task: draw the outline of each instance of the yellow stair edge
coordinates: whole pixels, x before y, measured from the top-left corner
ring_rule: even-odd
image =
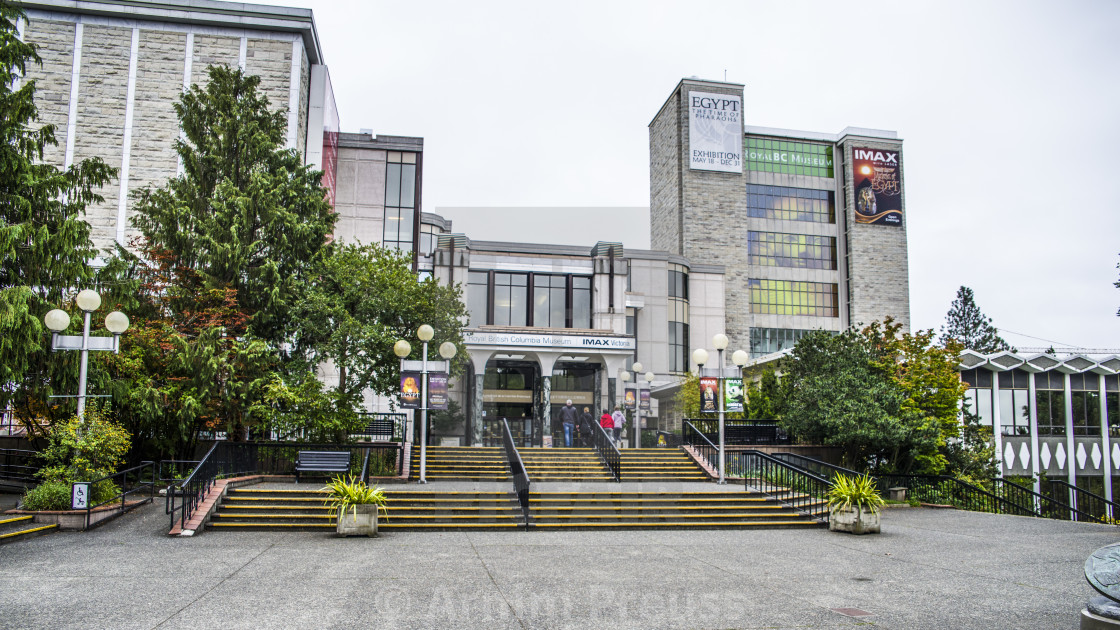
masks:
[[[8,524],[31,520],[33,519],[33,515],[25,515],[23,516],[19,516],[2,520],[0,520],[0,525]]]
[[[34,528],[0,535],[0,540],[12,539],[21,536],[46,530],[58,528],[58,524],[57,523]]]
[[[714,526],[722,528],[733,527],[762,527],[785,526],[824,526],[814,521],[759,521],[755,522],[733,522],[729,523],[697,522],[633,522],[578,524],[580,523],[542,523],[536,522],[532,523],[534,529],[556,528],[576,528],[585,527],[603,528],[640,527],[644,528],[655,527],[710,527]]]

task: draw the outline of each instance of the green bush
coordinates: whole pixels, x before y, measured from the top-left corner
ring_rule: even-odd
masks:
[[[68,482],[54,480],[42,482],[34,488],[26,492],[23,497],[23,509],[32,511],[49,510],[65,510],[70,509],[71,495],[71,487]]]

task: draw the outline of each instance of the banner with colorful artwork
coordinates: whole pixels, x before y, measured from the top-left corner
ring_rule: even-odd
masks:
[[[700,411],[703,413],[715,413],[719,412],[717,398],[719,390],[719,379],[715,377],[702,377],[699,379],[700,389]]]
[[[742,378],[729,378],[724,380],[724,393],[725,399],[724,408],[726,412],[743,412],[744,408],[745,398]]]
[[[429,372],[428,389],[428,408],[434,410],[444,410],[448,409],[448,374],[443,372]]]
[[[855,198],[855,219],[857,223],[902,227],[903,210],[902,205],[902,185],[900,163],[900,153],[896,151],[853,147],[853,166]]]
[[[400,399],[400,407],[403,409],[419,409],[420,405],[421,391],[420,392],[421,374],[418,372],[401,372],[401,380],[399,397]]]

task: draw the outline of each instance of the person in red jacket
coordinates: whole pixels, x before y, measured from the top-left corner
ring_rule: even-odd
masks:
[[[605,411],[600,418],[600,426],[602,427],[608,438],[611,438],[613,433],[614,423],[612,416]]]

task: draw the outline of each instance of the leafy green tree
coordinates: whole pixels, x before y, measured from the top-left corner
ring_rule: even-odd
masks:
[[[277,347],[289,341],[292,306],[306,298],[312,270],[331,249],[329,239],[336,219],[320,183],[322,173],[304,165],[296,151],[283,149],[288,119],[283,111],[270,111],[268,99],[259,92],[260,78],[223,66],[211,66],[206,87],[192,86],[174,106],[185,137],[174,144],[185,171],[161,187],[138,190],[133,221],[153,251],[167,253],[171,266],[194,270],[201,288],[235,289],[239,308],[250,316],[249,333]]]
[[[340,400],[357,404],[367,389],[383,396],[395,392],[399,386],[399,361],[391,349],[398,339],[410,340],[413,347],[412,358],[419,359],[421,346],[415,339],[416,330],[425,323],[433,327],[436,333],[429,345],[429,358],[437,360],[439,344],[449,341],[461,347],[461,329],[466,313],[458,288],[443,286],[431,278],[421,280],[411,271],[411,259],[396,250],[374,245],[345,245],[323,259],[308,297],[296,310],[296,327],[299,331],[293,355],[305,361],[305,369],[312,369],[321,362],[330,360],[339,372],[338,395]],[[466,362],[465,352],[457,354],[457,366]]]
[[[769,420],[776,420],[784,416],[785,404],[788,393],[784,384],[789,382],[778,378],[777,374],[773,368],[768,367],[763,370],[757,381],[750,375],[746,375],[748,392],[747,401],[747,416],[752,419]]]
[[[83,214],[89,204],[103,201],[95,191],[112,180],[117,172],[98,158],[88,158],[63,170],[42,161],[46,147],[57,145],[54,125],[39,125],[35,102],[36,82],[22,79],[13,91],[14,80],[23,76],[29,63],[41,63],[35,45],[18,40],[14,22],[24,14],[17,8],[0,0],[0,409],[12,402],[18,416],[27,421],[52,415],[46,401],[63,375],[73,378],[73,359],[49,354],[50,335],[41,318],[50,309],[59,307],[75,287],[86,288],[93,274],[88,262],[96,255]],[[33,432],[38,425],[32,422],[30,426]]]
[[[985,354],[989,354],[1006,350],[1015,350],[999,336],[997,328],[993,326],[991,318],[984,315],[976,304],[973,291],[969,287],[961,286],[946,317],[946,323],[942,327],[940,333],[942,339],[954,339],[962,344],[964,348]]]
[[[896,451],[907,440],[907,431],[901,419],[905,396],[886,374],[874,367],[875,355],[863,336],[852,329],[835,335],[825,331],[814,331],[799,340],[792,353],[782,361],[783,378],[790,381],[790,393],[782,425],[802,441],[841,447],[845,464],[851,467],[863,468],[877,464],[888,454]]]

